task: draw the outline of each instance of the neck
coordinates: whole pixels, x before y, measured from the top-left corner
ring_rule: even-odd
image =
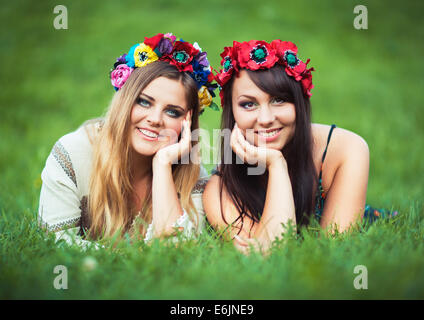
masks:
[[[152,172],[152,164],[153,156],[144,156],[137,153],[133,151],[132,163],[131,165],[132,175],[134,179],[134,181],[138,181],[143,180],[151,176]]]

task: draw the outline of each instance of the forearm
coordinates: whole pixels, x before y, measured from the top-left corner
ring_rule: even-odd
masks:
[[[283,158],[281,161],[277,161],[268,167],[269,174],[266,197],[263,213],[253,236],[264,243],[269,243],[282,235],[287,229],[283,226],[287,226],[290,221],[295,225],[296,223],[295,208],[291,184],[285,160]]]
[[[171,165],[159,164],[155,164],[153,167],[152,194],[152,222],[155,237],[159,237],[166,232],[167,234],[172,228],[172,227],[183,211],[179,201],[172,174],[172,169]]]

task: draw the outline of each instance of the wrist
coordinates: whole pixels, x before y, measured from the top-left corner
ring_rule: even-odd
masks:
[[[161,151],[163,150],[159,150],[153,158],[152,165],[154,167],[162,168],[171,167],[172,164],[170,160],[168,159],[167,154],[168,153]]]
[[[273,157],[269,162],[267,166],[268,168],[268,170],[272,170],[276,169],[287,168],[287,163],[281,152],[279,152],[279,154]]]
[[[152,167],[153,171],[171,169],[172,167],[172,163],[163,157],[155,157],[153,158]]]

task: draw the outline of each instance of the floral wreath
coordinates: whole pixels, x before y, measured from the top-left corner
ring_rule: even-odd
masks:
[[[247,69],[251,70],[268,69],[273,67],[277,63],[285,67],[285,72],[299,82],[300,81],[303,88],[303,92],[307,97],[311,97],[311,89],[313,88],[311,71],[314,71],[314,68],[306,69],[310,59],[304,62],[299,59],[297,53],[297,48],[294,43],[287,41],[282,41],[277,39],[272,41],[270,44],[264,41],[253,40],[240,43],[236,41],[233,42],[233,47],[225,47],[221,55],[222,59],[221,64],[222,68],[215,78],[220,87],[220,95],[223,106],[223,92],[222,88],[231,78],[234,72],[238,73],[240,69]]]
[[[193,45],[178,38],[171,33],[164,34],[160,33],[150,38],[145,37],[144,43],[138,43],[132,46],[127,54],[124,54],[117,58],[110,73],[111,83],[116,91],[122,88],[134,69],[143,67],[157,60],[166,61],[175,66],[181,72],[186,72],[193,78],[197,85],[200,109],[201,115],[206,107],[210,107],[214,110],[219,110],[218,106],[211,100],[215,96],[214,91],[219,85],[211,83],[214,79],[211,67],[207,58],[207,53],[203,51],[195,41]]]

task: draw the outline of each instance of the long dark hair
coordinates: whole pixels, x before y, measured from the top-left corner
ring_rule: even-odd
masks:
[[[295,131],[290,141],[283,147],[282,152],[287,162],[290,179],[292,186],[296,215],[297,225],[305,225],[309,223],[309,219],[312,212],[314,196],[313,192],[317,177],[313,161],[312,152],[311,111],[309,98],[304,95],[301,84],[287,75],[282,66],[276,65],[270,69],[254,71],[246,70],[252,81],[263,91],[274,97],[282,98],[294,104],[296,114]],[[218,173],[221,177],[220,189],[221,199],[224,186],[232,201],[238,210],[240,214],[236,221],[229,221],[233,223],[240,220],[243,225],[243,218],[247,216],[257,223],[260,219],[264,208],[268,176],[268,172],[262,175],[247,175],[248,164],[235,164],[236,156],[230,145],[223,140],[221,144],[221,162]],[[232,109],[232,89],[235,76],[223,86],[224,101],[221,125],[221,129],[233,129],[235,121]],[[224,156],[228,154],[232,154],[232,164],[225,164]],[[228,223],[225,219],[221,203],[221,214],[224,221]]]

